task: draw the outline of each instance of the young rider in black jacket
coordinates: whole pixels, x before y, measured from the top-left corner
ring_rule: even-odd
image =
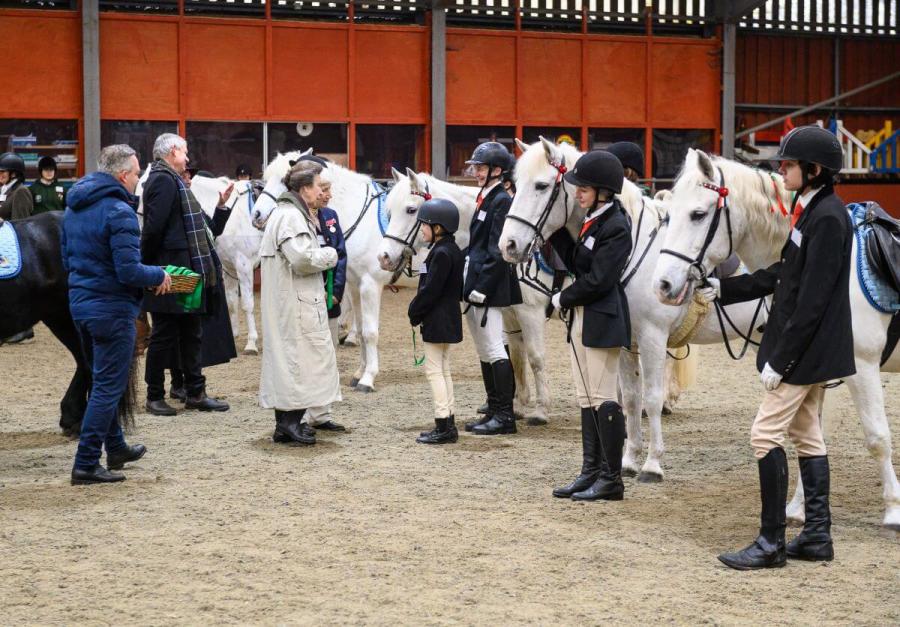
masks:
[[[425,349],[425,371],[434,397],[435,429],[421,434],[417,442],[427,444],[442,444],[456,442],[458,437],[453,408],[454,398],[449,359],[450,344],[462,342],[462,322],[459,304],[459,298],[462,291],[464,258],[454,239],[454,233],[458,229],[459,217],[458,209],[450,200],[434,198],[423,203],[418,212],[423,238],[430,243],[430,251],[420,269],[418,292],[409,305],[408,314],[412,326],[421,326]]]
[[[709,279],[710,286],[700,291],[709,300],[718,296],[723,304],[753,300],[774,293],[771,309],[758,353],[757,364],[766,393],[751,428],[751,443],[758,461],[762,506],[760,531],[757,539],[743,550],[718,556],[720,561],[733,568],[741,570],[784,566],[787,557],[816,561],[833,559],[829,502],[830,475],[827,454],[819,419],[824,394],[823,383],[855,373],[849,290],[852,232],[844,204],[834,192],[832,181],[844,162],[841,146],[834,134],[817,126],[796,127],[782,139],[778,155],[786,189],[796,192],[791,218],[792,231],[784,245],[779,263],[754,273],[720,280]],[[787,459],[782,445],[786,434],[792,439],[798,454],[805,497],[806,521],[798,537],[785,546],[785,505],[788,481]]]

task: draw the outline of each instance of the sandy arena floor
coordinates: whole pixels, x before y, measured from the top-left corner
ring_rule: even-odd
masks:
[[[551,324],[548,351],[555,401],[549,427],[521,427],[518,436],[491,438],[463,435],[456,446],[417,446],[414,435],[430,423],[430,397],[423,373],[414,367],[405,310],[409,291],[384,295],[381,370],[375,394],[363,395],[347,389],[335,416],[353,429],[348,435],[321,435],[317,447],[301,449],[272,445],[272,415],[256,406],[260,358],[250,356],[207,371],[210,393],[228,398],[232,411],[214,415],[186,411],[171,419],[139,414],[138,432],[129,439],[147,444],[149,455],[125,471],[129,480],[114,486],[75,488],[67,483],[76,444],[59,435],[57,406],[72,373],[72,361],[43,325],[30,345],[0,347],[0,368],[5,382],[0,407],[0,615],[4,624],[404,623],[563,624],[637,623],[890,624],[900,623],[900,537],[881,529],[881,486],[845,387],[830,392],[826,407],[831,448],[836,561],[829,564],[792,563],[777,572],[737,573],[718,564],[716,553],[746,545],[756,533],[759,502],[755,464],[748,443],[749,425],[762,392],[750,359],[734,365],[720,347],[701,349],[700,380],[711,389],[688,391],[666,424],[666,482],[647,486],[627,478],[624,502],[579,504],[550,497],[551,487],[571,479],[580,465],[578,425],[562,325]],[[459,419],[469,418],[483,396],[474,348],[468,340],[452,352]],[[885,375],[895,450],[900,444],[900,378]],[[340,348],[339,363],[345,385],[358,361],[355,348]]]

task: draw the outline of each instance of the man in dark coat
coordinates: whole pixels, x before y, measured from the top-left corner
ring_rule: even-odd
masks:
[[[187,397],[185,407],[202,411],[227,411],[228,404],[208,397],[201,367],[202,315],[211,305],[208,299],[215,298],[218,281],[212,249],[201,207],[180,178],[188,163],[186,141],[178,135],[167,133],[156,138],[153,151],[154,161],[143,192],[144,220],[141,241],[143,263],[161,266],[173,265],[188,268],[201,275],[204,286],[202,303],[199,310],[186,311],[172,295],[157,296],[149,295],[144,302],[144,310],[152,314],[153,329],[146,355],[145,380],[147,384],[147,410],[154,415],[175,415],[177,411],[165,402],[165,371],[175,345],[180,355]]]
[[[156,294],[165,294],[171,287],[171,278],[158,266],[144,265],[140,262],[139,229],[136,213],[137,199],[133,194],[139,178],[139,164],[134,150],[124,144],[103,148],[98,160],[99,171],[82,178],[74,185],[64,219],[61,240],[62,259],[68,274],[69,306],[87,358],[92,367],[92,387],[83,422],[71,480],[73,485],[122,481],[126,476],[112,471],[141,458],[147,450],[143,445],[128,446],[117,418],[119,404],[127,388],[136,334],[135,319],[139,311],[143,288],[156,287]],[[99,465],[103,447],[107,452],[107,469]]]
[[[758,538],[743,550],[718,556],[728,566],[741,570],[784,566],[787,557],[816,561],[833,559],[829,497],[830,475],[827,454],[819,418],[824,394],[823,383],[855,374],[855,366],[849,295],[849,278],[853,234],[844,204],[834,193],[833,180],[842,165],[842,148],[834,135],[818,126],[796,127],[782,139],[778,155],[786,189],[796,192],[791,214],[792,231],[782,250],[780,262],[751,274],[709,281],[711,286],[700,292],[709,299],[718,296],[724,305],[775,295],[756,360],[766,392],[751,430],[751,441],[758,463],[762,502],[761,525]],[[806,522],[800,535],[785,546],[785,505],[788,481],[787,461],[783,447],[785,434],[789,435],[797,450],[806,500]]]
[[[476,201],[476,210],[470,225],[470,239],[466,254],[464,277],[463,300],[467,303],[466,320],[479,356],[483,380],[488,399],[488,411],[484,417],[465,424],[465,429],[479,435],[516,434],[513,402],[515,381],[512,366],[504,345],[501,308],[522,303],[522,296],[514,267],[503,259],[498,243],[512,200],[502,184],[503,173],[509,170],[511,162],[507,149],[497,142],[484,142],[476,148],[467,163],[481,188]]]

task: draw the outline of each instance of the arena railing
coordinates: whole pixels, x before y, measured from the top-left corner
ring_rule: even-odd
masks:
[[[898,21],[900,17],[900,2],[893,0],[769,0],[765,5],[751,12],[739,25],[743,29],[798,35],[840,35],[894,37],[898,36]]]

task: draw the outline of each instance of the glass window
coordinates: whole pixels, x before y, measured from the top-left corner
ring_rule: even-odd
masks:
[[[139,161],[142,169],[152,162],[152,149],[156,138],[163,133],[178,133],[178,122],[154,121],[136,121],[102,120],[101,125],[101,146],[106,146],[114,144],[126,144],[130,146],[137,152]]]
[[[99,7],[101,11],[123,11],[140,12],[146,14],[152,14],[177,13],[178,9],[178,0],[100,0]]]
[[[234,16],[254,16],[261,17],[265,15],[265,0],[184,0],[185,15],[211,15]]]
[[[401,171],[408,167],[418,171],[425,167],[425,131],[423,126],[415,125],[356,125],[356,170],[370,175],[377,179],[392,179],[391,168],[393,167]]]
[[[488,141],[496,141],[504,145],[512,153],[514,148],[515,127],[469,126],[448,126],[446,130],[447,144],[447,157],[448,179],[455,182],[466,182],[470,183],[475,180],[462,174],[466,168],[465,161],[470,158],[475,148],[481,143]]]
[[[261,176],[264,156],[263,143],[263,124],[251,122],[196,122],[188,121],[186,125],[186,137],[191,164],[201,169],[206,170],[218,176],[226,176],[234,178],[237,167],[243,164],[251,169],[253,178]]]
[[[26,167],[25,176],[29,181],[38,177],[37,164],[42,156],[52,156],[57,162],[57,170],[59,179],[73,179],[77,177],[79,145],[78,138],[78,125],[76,120],[36,120],[6,119],[0,121],[0,152],[10,151],[19,154],[23,158]]]
[[[714,134],[712,130],[704,129],[695,130],[669,129],[653,129],[653,136],[652,159],[654,176],[660,181],[656,189],[665,189],[671,187],[671,183],[683,164],[688,148],[698,148],[708,152],[712,151],[714,143]]]
[[[581,129],[576,127],[523,127],[523,141],[528,144],[537,142],[541,136],[550,141],[557,143],[568,143],[580,149],[581,141]]]
[[[645,130],[642,128],[613,128],[605,129],[593,128],[589,130],[589,149],[604,149],[613,143],[621,141],[627,141],[632,142],[640,146],[642,150],[645,150]]]
[[[297,123],[268,123],[268,149],[267,162],[272,160],[278,153],[284,153],[292,151],[313,148],[315,153],[346,167],[349,165],[348,156],[347,125],[338,123],[299,122]]]

